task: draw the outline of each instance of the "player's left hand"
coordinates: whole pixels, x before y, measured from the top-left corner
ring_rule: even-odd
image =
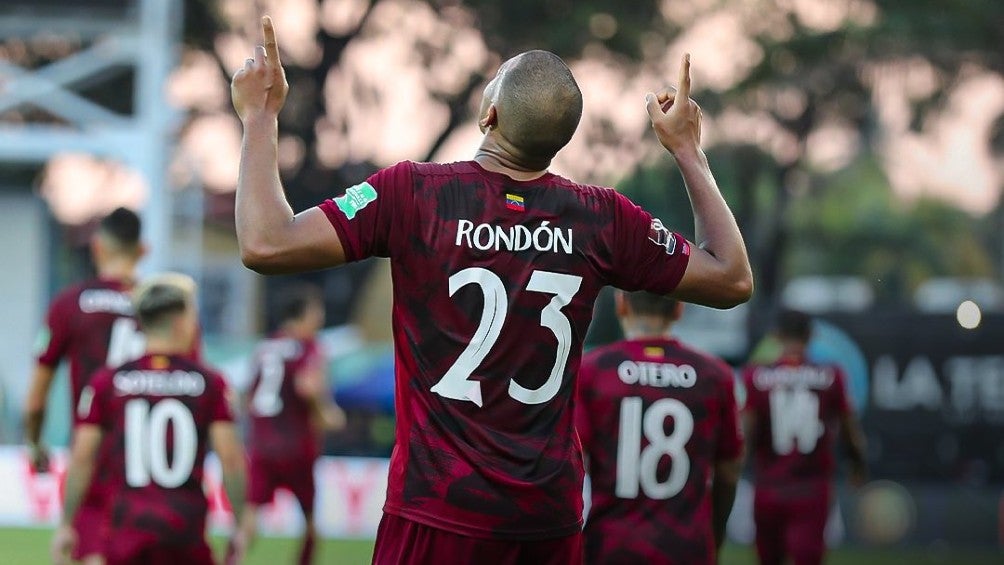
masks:
[[[343,409],[339,406],[335,404],[331,404],[324,409],[322,413],[322,421],[323,427],[326,431],[335,432],[344,429],[347,423],[347,418]]]
[[[52,560],[55,565],[70,565],[72,551],[76,544],[77,538],[75,530],[69,525],[62,525],[55,531],[51,545],[51,556]]]
[[[263,16],[262,21],[264,44],[256,46],[253,57],[246,60],[245,65],[234,74],[231,85],[232,102],[236,111],[243,123],[253,116],[277,117],[284,104],[289,87],[280,60],[273,23],[269,16]]]
[[[702,112],[696,102],[690,98],[691,87],[690,64],[690,54],[685,54],[681,62],[679,82],[679,88],[670,88],[657,94],[653,93],[646,94],[646,108],[657,136],[664,147],[675,155],[683,151],[700,147]]]

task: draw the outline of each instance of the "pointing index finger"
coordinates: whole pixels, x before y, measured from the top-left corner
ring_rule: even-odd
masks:
[[[280,58],[277,45],[273,23],[269,15],[262,18],[262,25],[264,41],[264,45],[267,57],[267,64],[273,67],[277,67],[281,66]]]
[[[685,53],[681,64],[679,86],[677,97],[685,100],[689,98],[691,89],[690,64],[690,53]]]

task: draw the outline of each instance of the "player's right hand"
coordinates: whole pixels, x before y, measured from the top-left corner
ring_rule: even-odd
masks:
[[[29,462],[33,471],[36,473],[48,473],[50,469],[50,455],[47,447],[41,444],[29,445]]]
[[[663,146],[675,155],[684,150],[700,148],[700,140],[702,113],[700,107],[690,97],[691,88],[690,67],[690,54],[685,54],[682,61],[678,88],[657,94],[649,92],[646,96],[646,107],[656,133]]]
[[[76,544],[77,540],[76,532],[70,525],[64,524],[55,531],[50,548],[52,561],[56,565],[69,565],[72,563],[71,556],[72,551]]]
[[[264,44],[256,46],[253,57],[246,60],[245,65],[234,74],[231,85],[232,102],[237,113],[241,120],[246,122],[249,117],[258,116],[277,117],[285,101],[288,90],[288,86],[279,56],[273,23],[269,16],[263,16],[262,21]]]

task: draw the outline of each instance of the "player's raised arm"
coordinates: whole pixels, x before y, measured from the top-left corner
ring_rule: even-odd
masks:
[[[262,20],[264,46],[257,46],[253,57],[246,60],[245,65],[232,78],[232,102],[244,128],[235,210],[236,229],[242,260],[251,269],[268,274],[298,272],[337,266],[345,261],[341,242],[322,211],[314,208],[295,215],[285,197],[278,170],[278,115],[285,101],[288,87],[280,59],[273,23],[267,15]]]
[[[716,307],[731,307],[747,301],[752,294],[753,282],[751,270],[744,242],[732,213],[720,192],[700,144],[701,122],[702,114],[698,105],[691,98],[690,57],[687,53],[681,64],[679,89],[658,95],[651,93],[646,96],[647,109],[660,142],[675,158],[685,181],[694,214],[696,249],[692,250],[688,266],[672,296],[680,299]]]

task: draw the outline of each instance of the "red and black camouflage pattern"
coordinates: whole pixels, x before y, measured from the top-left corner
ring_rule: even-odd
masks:
[[[385,512],[462,535],[498,539],[530,540],[569,536],[581,528],[583,463],[573,427],[572,398],[583,343],[598,292],[606,285],[668,293],[676,287],[687,265],[691,244],[612,189],[580,185],[550,173],[526,182],[484,169],[474,161],[441,165],[405,162],[382,170],[340,196],[319,205],[335,227],[349,262],[373,256],[390,257],[394,290],[393,321],[396,365],[396,443],[392,456]],[[478,327],[499,332],[493,341],[490,331],[469,347]],[[451,367],[461,375],[459,381],[444,379]],[[452,398],[431,392],[437,386]]]
[[[711,480],[716,463],[742,456],[743,443],[735,395],[735,379],[732,369],[721,360],[671,339],[653,338],[621,341],[591,351],[582,360],[575,420],[588,463],[591,487],[591,506],[585,529],[585,564],[716,564],[712,516]],[[653,405],[658,412],[653,422],[663,437],[655,437],[662,447],[654,445],[643,426]],[[653,497],[639,485],[642,473],[649,475],[645,480],[670,487]],[[659,457],[654,465],[637,462],[649,448]],[[632,492],[618,494],[619,480]],[[675,466],[682,469],[679,480],[671,478]],[[674,405],[663,416],[660,408],[668,403]],[[632,413],[628,405],[638,404]],[[635,464],[625,463],[638,456]],[[626,428],[637,425],[633,433]],[[685,422],[687,412],[692,422]]]

